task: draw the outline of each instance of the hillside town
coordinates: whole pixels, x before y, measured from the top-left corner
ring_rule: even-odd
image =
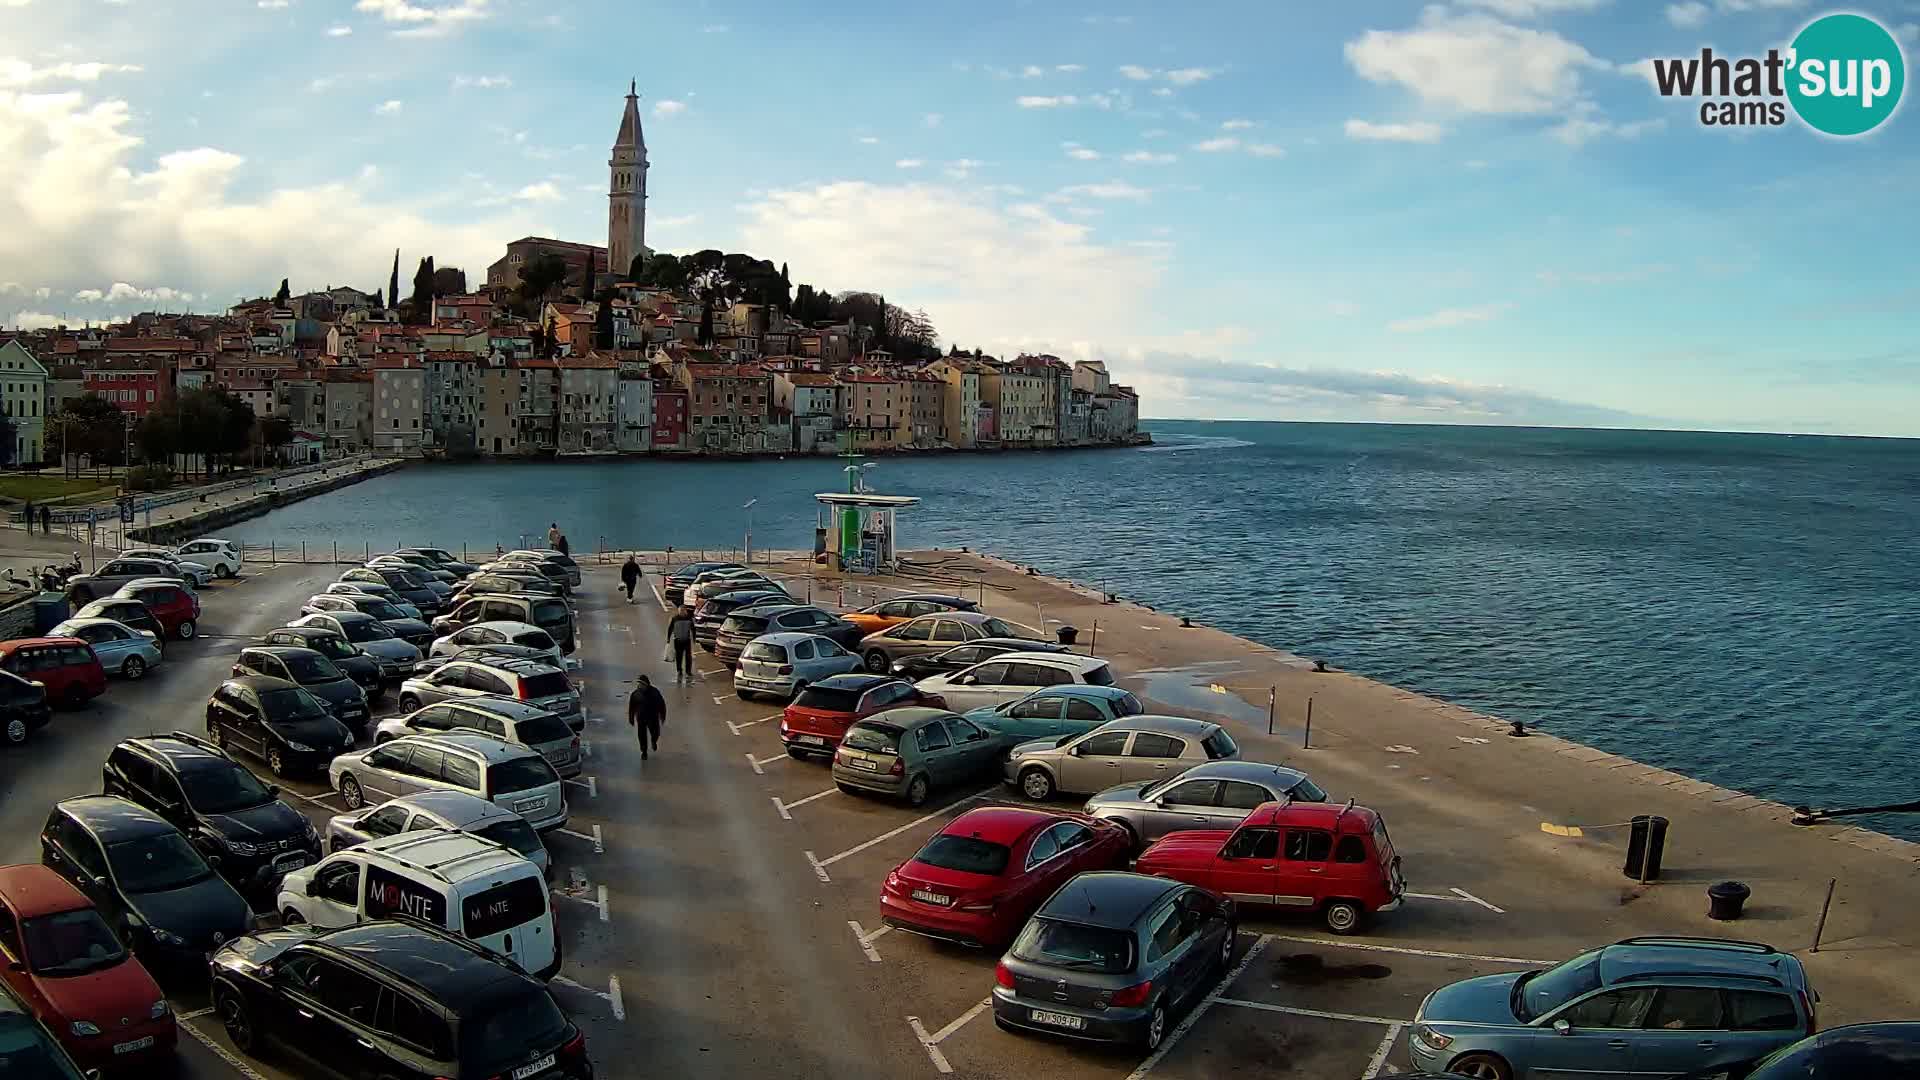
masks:
[[[191,445],[180,404],[193,394],[252,412],[254,445],[266,442],[282,460],[302,462],[360,452],[415,458],[526,458],[601,455],[755,455],[1010,450],[1130,444],[1141,440],[1135,391],[1112,382],[1102,362],[1025,353],[1006,359],[939,345],[924,314],[904,312],[871,293],[831,293],[789,283],[786,267],[732,253],[657,254],[645,246],[647,156],[635,94],[630,91],[611,157],[607,246],[530,236],[511,241],[471,292],[463,272],[422,259],[410,296],[402,300],[398,252],[385,291],[339,286],[243,301],[218,314],[141,314],[111,325],[0,333],[8,463],[30,465],[86,453],[120,460],[213,449]],[[108,405],[122,415],[118,430],[100,435]],[[158,416],[185,430],[170,441]]]

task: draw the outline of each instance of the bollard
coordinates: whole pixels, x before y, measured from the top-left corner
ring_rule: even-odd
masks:
[[[1735,881],[1724,881],[1709,887],[1707,891],[1709,899],[1709,918],[1718,921],[1732,921],[1740,918],[1744,904],[1751,894],[1751,888],[1744,883]]]
[[[1835,889],[1838,879],[1830,879],[1823,904],[1817,920],[1813,943],[1808,952],[1819,952],[1821,940]]]
[[[1626,877],[1638,879],[1641,884],[1658,879],[1669,820],[1659,816],[1639,815],[1631,819],[1626,861],[1622,871]]]
[[[338,545],[337,539],[332,542],[332,549],[333,553],[332,562],[336,564],[339,562],[338,555]]]
[[[277,565],[277,540],[270,539],[270,565]]]
[[[1313,715],[1314,698],[1310,696],[1307,701],[1305,725],[1303,733],[1303,749],[1310,749],[1311,730]]]

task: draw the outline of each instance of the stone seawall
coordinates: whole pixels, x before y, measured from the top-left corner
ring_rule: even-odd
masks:
[[[251,498],[203,510],[188,512],[151,525],[129,528],[128,538],[144,543],[159,545],[178,544],[223,526],[261,516],[275,509],[402,468],[406,463],[397,459],[373,464],[346,474],[304,484],[284,490],[271,490]]]

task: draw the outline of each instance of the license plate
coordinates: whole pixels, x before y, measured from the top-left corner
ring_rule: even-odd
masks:
[[[306,866],[309,860],[307,854],[303,852],[294,852],[277,857],[272,864],[276,870],[286,871]]]
[[[818,746],[826,746],[826,741],[823,737],[807,735],[796,736],[795,741],[802,744]]]
[[[513,1080],[524,1080],[552,1067],[555,1063],[556,1059],[555,1055],[550,1054],[534,1062],[516,1069],[512,1073]]]
[[[925,890],[914,890],[911,895],[913,899],[927,903],[942,906],[947,906],[951,904],[951,897],[945,894],[936,893]]]
[[[1030,1010],[1030,1020],[1035,1023],[1071,1030],[1083,1030],[1085,1026],[1085,1020],[1079,1016],[1039,1010]]]
[[[120,1054],[135,1052],[152,1047],[155,1043],[155,1037],[149,1036],[123,1043],[115,1044],[113,1048],[113,1053]]]
[[[867,771],[877,771],[877,766],[874,762],[861,758],[848,758],[846,764],[850,767]]]
[[[516,812],[524,813],[542,809],[548,804],[545,798],[518,801],[513,805]]]

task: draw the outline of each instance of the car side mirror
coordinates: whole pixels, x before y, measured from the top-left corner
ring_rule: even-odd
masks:
[[[1566,1036],[1572,1034],[1572,1026],[1568,1020],[1562,1019],[1557,1019],[1552,1023],[1552,1028],[1557,1035]]]
[[[90,880],[95,888],[106,889],[109,885],[108,878],[104,875],[93,875]]]
[[[955,682],[960,685],[972,685],[977,681],[977,677],[973,675],[969,674],[960,676]]]
[[[217,869],[222,864],[222,857],[218,855],[212,855],[207,857],[207,861],[209,866]]]
[[[266,790],[270,796],[277,797],[281,792],[281,788],[275,784],[270,784],[266,786]]]

